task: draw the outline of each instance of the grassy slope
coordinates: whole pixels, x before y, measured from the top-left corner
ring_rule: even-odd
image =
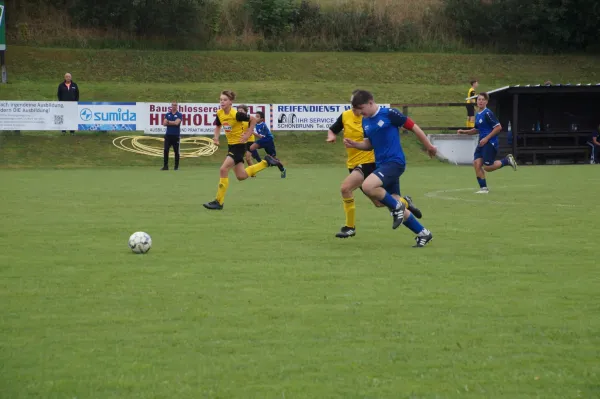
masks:
[[[482,91],[510,84],[540,83],[547,79],[557,82],[600,82],[600,59],[592,57],[554,56],[478,55],[379,53],[372,54],[340,53],[261,53],[239,52],[183,52],[50,49],[12,46],[8,51],[9,85],[0,85],[0,99],[17,100],[54,100],[57,85],[65,71],[71,71],[81,88],[82,99],[102,101],[133,100],[139,101],[168,100],[175,97],[181,102],[205,101],[213,103],[221,89],[232,88],[238,92],[240,102],[304,102],[313,103],[346,102],[350,91],[358,86],[373,90],[380,101],[397,103],[432,102],[462,102],[470,77],[474,75],[480,79]],[[85,147],[65,151],[62,145],[71,138],[22,138],[6,137],[2,146],[0,166],[17,165],[100,165],[106,158],[117,164],[153,164],[155,160],[114,152],[107,139],[105,147],[96,148],[105,141],[77,139]],[[294,163],[332,162],[330,149],[322,150],[321,139],[314,137],[278,135],[281,156]],[[411,109],[410,113],[422,126],[463,125],[465,117],[463,108]],[[336,163],[343,157],[343,150],[337,147]],[[55,156],[45,158],[40,149]],[[406,143],[409,152],[418,147]],[[206,159],[191,162],[205,163]]]

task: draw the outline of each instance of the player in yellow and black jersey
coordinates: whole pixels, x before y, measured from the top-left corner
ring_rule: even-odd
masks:
[[[246,144],[246,148],[245,159],[248,166],[253,165],[252,158],[253,158],[258,162],[262,161],[258,152],[258,150],[251,150],[250,147],[256,140],[254,134],[251,134]],[[246,104],[241,104],[237,106],[237,111],[247,114],[249,113],[249,108]],[[245,131],[248,127],[250,122],[242,122]]]
[[[467,101],[466,109],[467,107],[467,128],[474,128],[475,124],[475,105],[477,101],[477,98],[469,99],[476,95],[476,90],[478,86],[478,80],[471,80],[471,86],[468,91],[467,98],[466,103]]]
[[[347,166],[350,174],[343,181],[341,187],[341,193],[346,220],[345,224],[335,236],[339,238],[347,238],[356,235],[355,216],[355,202],[353,193],[376,168],[374,152],[359,150],[355,148],[346,148],[347,152]],[[328,131],[328,136],[326,141],[332,143],[336,141],[336,135],[343,131],[343,138],[348,138],[354,141],[361,142],[364,140],[364,134],[362,126],[362,117],[358,109],[349,109],[342,113]],[[420,210],[414,206],[410,197],[406,195],[404,198],[398,197],[404,204],[416,217],[421,218],[422,214]],[[377,201],[373,201],[377,207],[383,207],[384,205]]]
[[[216,199],[203,205],[206,209],[219,210],[223,209],[224,198],[229,184],[228,174],[231,169],[233,169],[237,179],[241,181],[255,175],[270,166],[279,166],[279,161],[274,158],[267,155],[264,160],[254,165],[244,168],[244,156],[246,152],[246,143],[253,131],[256,124],[256,119],[246,113],[242,113],[232,108],[236,95],[233,91],[222,91],[220,97],[220,108],[216,115],[213,141],[218,147],[221,129],[224,129],[228,144],[228,153],[223,163],[220,168],[220,178],[217,192]],[[249,122],[248,126],[245,130],[243,122]]]

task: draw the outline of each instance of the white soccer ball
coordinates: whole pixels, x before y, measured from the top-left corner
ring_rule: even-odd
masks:
[[[134,253],[138,254],[142,254],[147,253],[150,249],[152,245],[152,240],[149,234],[142,232],[134,232],[130,237],[128,243],[129,247]]]

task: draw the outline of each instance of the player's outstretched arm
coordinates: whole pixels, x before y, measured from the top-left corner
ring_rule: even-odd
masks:
[[[427,137],[423,131],[417,124],[413,124],[412,128],[410,130],[414,133],[418,140],[422,143],[430,157],[434,157],[435,156],[437,152],[437,148],[434,146],[432,144]]]
[[[457,134],[463,134],[470,135],[474,135],[479,133],[478,129],[474,128],[466,130],[461,129],[457,130]]]
[[[335,133],[330,129],[329,128],[327,135],[327,137],[326,142],[331,143],[335,143],[337,138]]]
[[[220,143],[219,144],[219,139],[221,128],[221,126],[215,126],[214,131],[213,139],[213,143],[218,146]]]
[[[347,138],[344,139],[344,145],[348,148],[354,148],[365,151],[369,151],[373,149],[373,148],[369,139],[365,137],[363,141],[362,142],[358,142]]]

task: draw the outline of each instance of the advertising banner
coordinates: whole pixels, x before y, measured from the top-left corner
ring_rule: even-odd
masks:
[[[213,134],[216,114],[219,108],[219,104],[215,103],[182,103],[178,105],[178,111],[182,114],[181,135],[202,135]],[[151,102],[153,103],[138,103],[140,114],[140,120],[138,120],[138,129],[143,130],[147,134],[165,134],[166,127],[162,125],[165,113],[170,112],[171,107],[171,103]],[[249,112],[253,114],[257,111],[261,111],[265,113],[265,120],[269,123],[270,114],[269,113],[270,106],[267,104],[247,104],[249,108]],[[235,110],[236,105],[232,106]]]
[[[82,130],[121,131],[130,131],[141,130],[138,126],[138,103],[134,102],[78,102],[78,130]]]
[[[290,130],[313,131],[321,131],[326,130],[334,123],[341,113],[351,108],[350,104],[273,104],[273,125],[272,130]],[[383,104],[379,105],[389,107],[389,104]]]
[[[47,130],[77,130],[78,106],[76,102],[36,101],[0,101],[0,130],[21,130],[25,131],[30,130],[36,131]]]

